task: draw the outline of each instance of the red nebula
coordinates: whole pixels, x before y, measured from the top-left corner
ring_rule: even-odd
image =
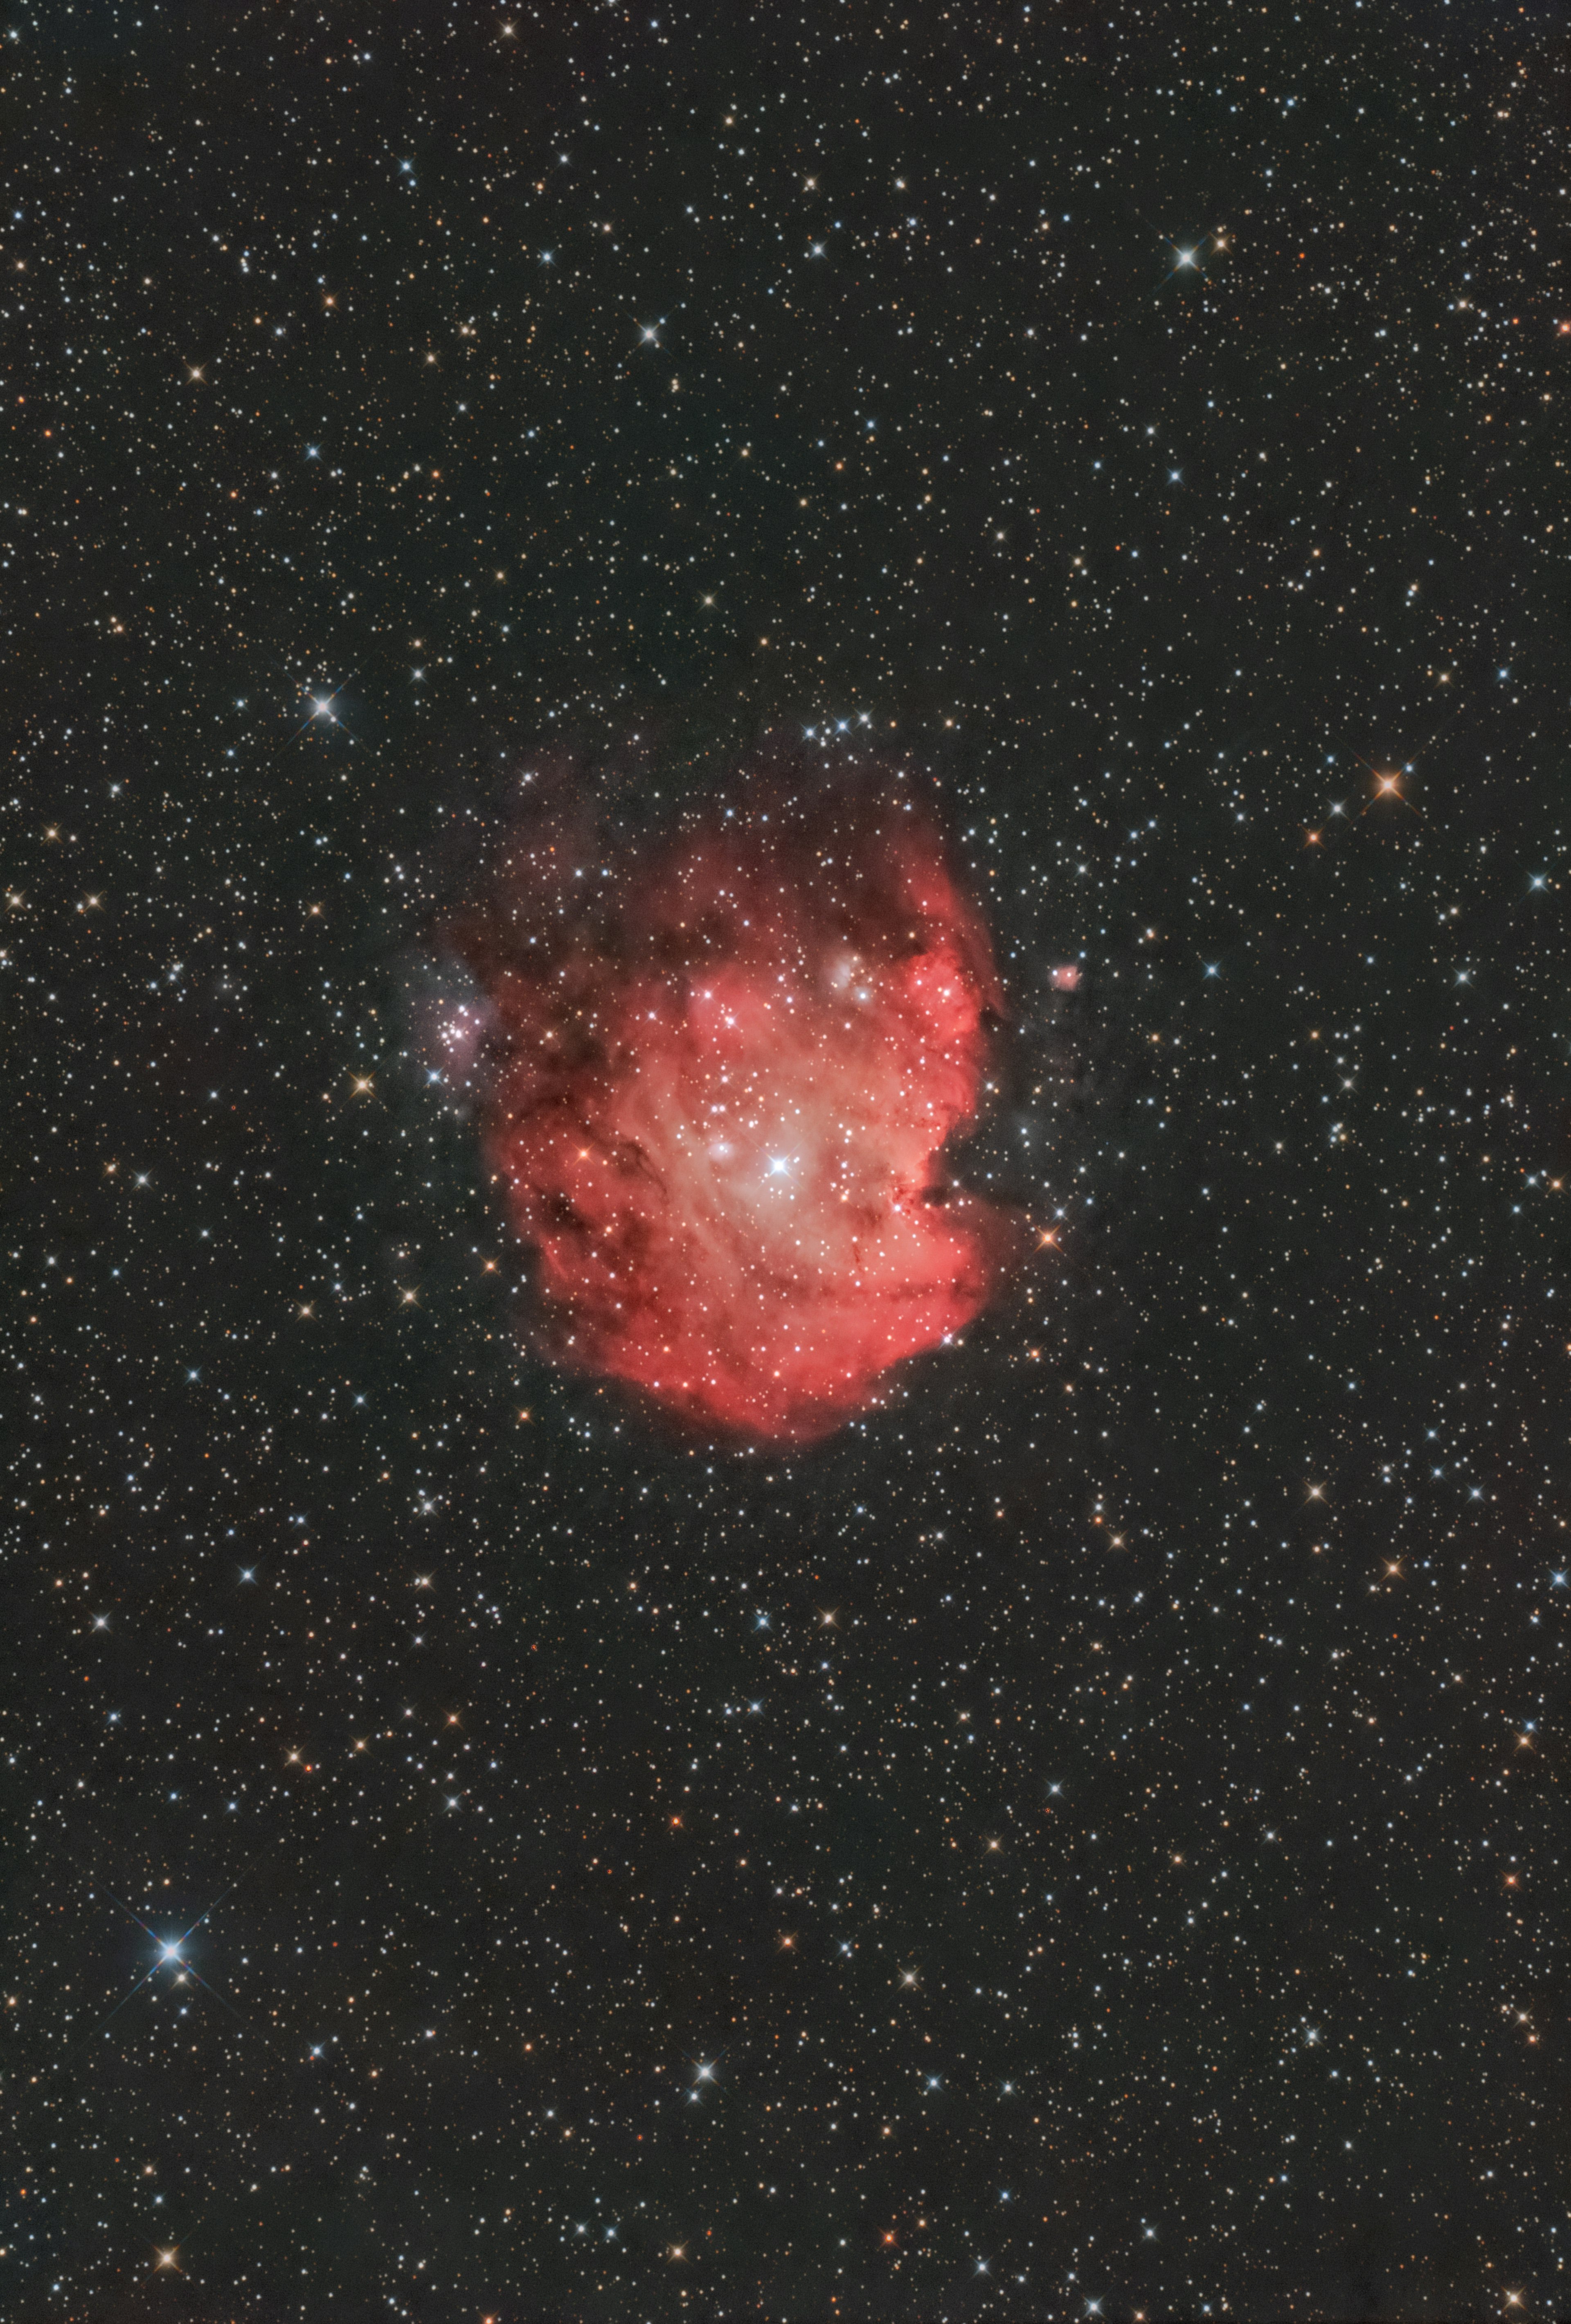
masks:
[[[457,937],[492,1006],[494,1070],[485,1121],[485,1149],[519,1233],[534,1250],[552,1354],[573,1369],[631,1384],[688,1419],[760,1439],[808,1443],[872,1405],[889,1367],[949,1337],[975,1317],[993,1287],[1013,1238],[1002,1213],[947,1183],[942,1159],[947,1142],[974,1124],[999,982],[986,927],[951,870],[938,826],[894,782],[855,789],[753,784],[605,877],[594,850],[556,828],[516,853],[500,904],[473,917]]]

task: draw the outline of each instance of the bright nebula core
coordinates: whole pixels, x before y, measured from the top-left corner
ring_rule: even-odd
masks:
[[[628,1383],[688,1420],[764,1440],[810,1442],[873,1404],[892,1365],[945,1341],[975,1317],[993,1287],[1013,1238],[1003,1213],[948,1181],[944,1149],[975,1122],[998,979],[986,927],[951,869],[938,825],[897,781],[834,790],[811,779],[748,787],[606,873],[593,850],[555,832],[521,840],[498,902],[471,918],[457,938],[491,1004],[494,1066],[484,1130],[487,1152],[518,1233],[534,1249],[552,1352],[571,1368]]]

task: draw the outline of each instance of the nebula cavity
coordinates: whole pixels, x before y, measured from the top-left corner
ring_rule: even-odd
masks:
[[[613,862],[560,826],[521,835],[497,898],[456,932],[491,1008],[493,1072],[483,1130],[488,1160],[518,1233],[533,1250],[550,1351],[569,1368],[627,1383],[688,1420],[761,1441],[810,1442],[875,1403],[891,1367],[951,1337],[977,1314],[995,1284],[1012,1237],[1001,1213],[949,1181],[945,1148],[975,1122],[999,984],[987,927],[951,868],[938,825],[893,778],[859,788],[775,779],[718,799],[675,834]]]

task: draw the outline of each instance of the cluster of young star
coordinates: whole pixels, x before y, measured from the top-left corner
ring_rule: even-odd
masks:
[[[1565,2198],[1551,2174],[1564,1877],[1554,1818],[1567,1646],[1565,820],[1561,802],[1566,171],[1551,17],[1345,8],[1333,27],[1245,6],[1064,13],[428,8],[371,27],[239,0],[216,21],[152,0],[23,1],[0,46],[10,189],[0,218],[14,482],[0,491],[12,741],[0,953],[19,1116],[6,1169],[9,1629],[30,1663],[6,1702],[13,1949],[2,1997],[15,2154],[0,2246],[6,2315],[117,2324],[187,2301],[236,2319],[585,2315],[1548,2314],[1564,2306]],[[587,818],[566,872],[663,862],[762,739],[839,783],[882,764],[919,776],[997,966],[975,1138],[941,1152],[945,1188],[1021,1222],[1028,1255],[989,1306],[810,1448],[661,1428],[609,1378],[533,1356],[541,1294],[485,1137],[500,1001],[444,945],[542,789]],[[796,1152],[755,1110],[762,1170]]]

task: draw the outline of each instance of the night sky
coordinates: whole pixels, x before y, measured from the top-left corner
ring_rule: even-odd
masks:
[[[1537,5],[812,3],[12,0],[0,23],[0,290],[11,454],[1,485],[6,1261],[5,2315],[32,2320],[361,2319],[1542,2316],[1567,2306],[1565,1738],[1571,1311],[1567,1082],[1567,34]],[[1025,1252],[977,1319],[889,1376],[880,1401],[809,1445],[708,1432],[544,1351],[538,1281],[482,1137],[488,1050],[444,1033],[483,998],[449,932],[495,898],[534,781],[597,869],[637,866],[764,761],[919,791],[989,928],[1002,981],[981,1128],[945,1167],[1018,1224]]]

